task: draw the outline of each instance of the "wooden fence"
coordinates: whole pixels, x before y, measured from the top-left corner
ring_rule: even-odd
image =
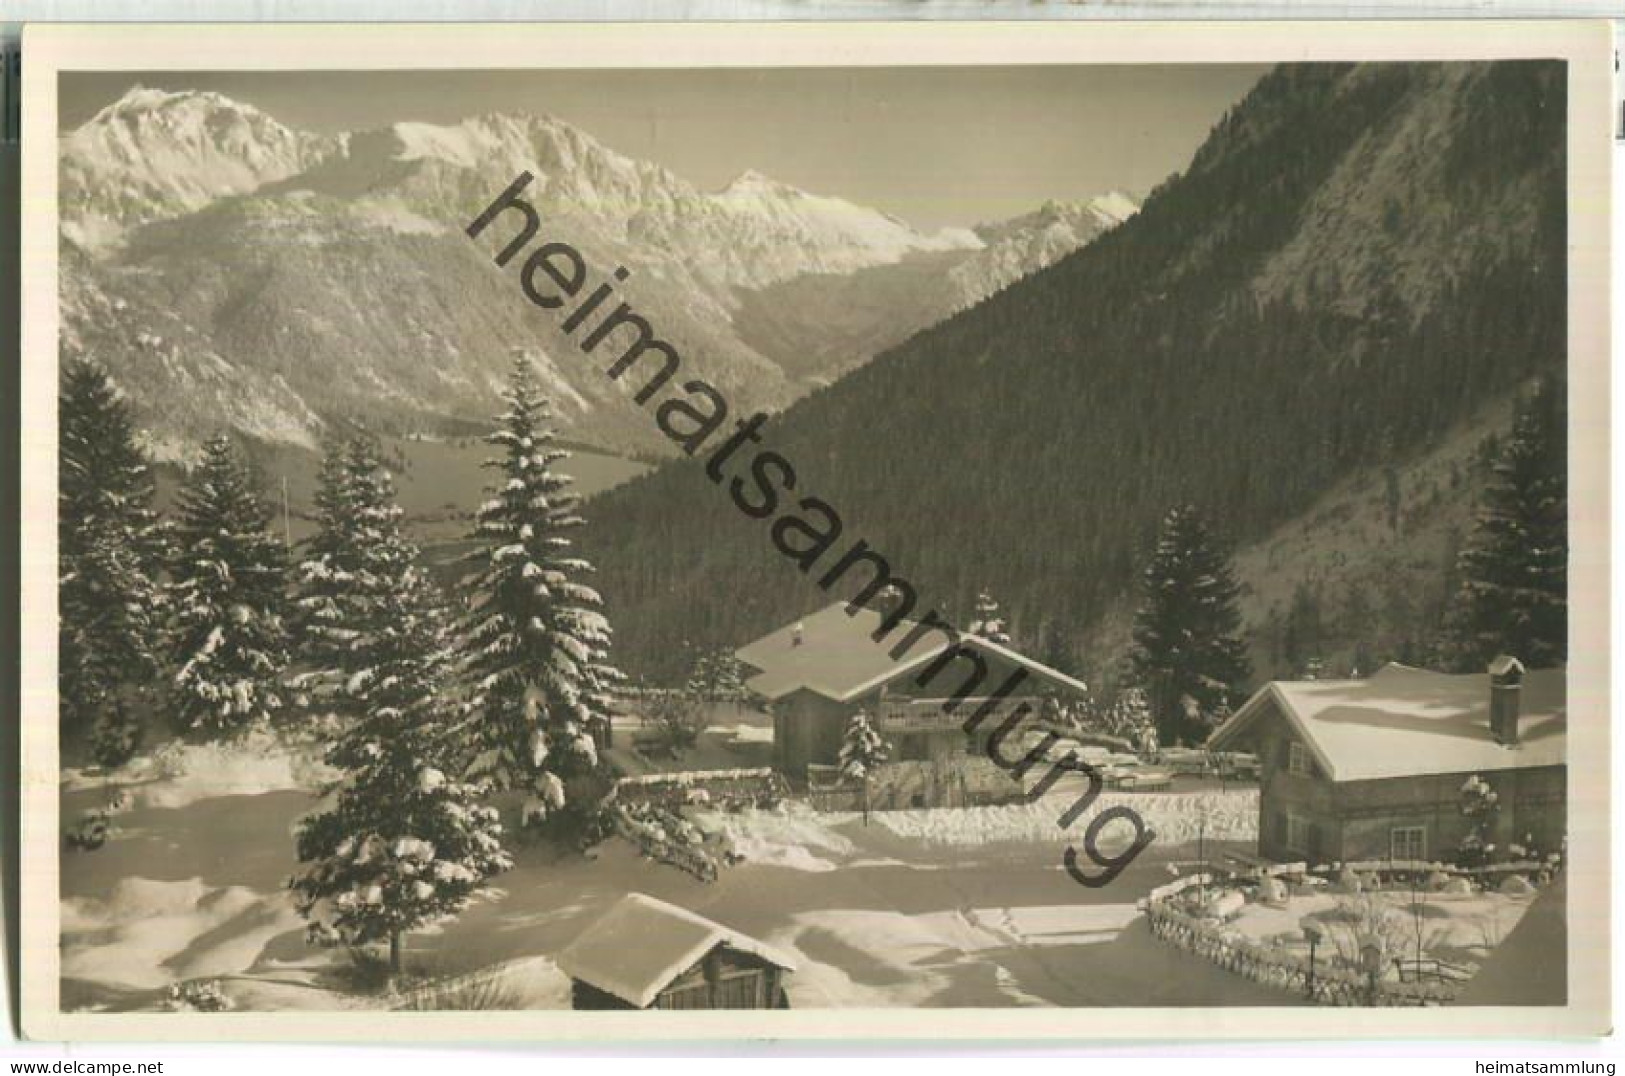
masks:
[[[1382,889],[1408,887],[1417,881],[1438,875],[1448,878],[1467,878],[1489,887],[1513,875],[1521,875],[1532,880],[1544,875],[1550,876],[1562,869],[1562,857],[1554,855],[1542,861],[1520,860],[1475,867],[1463,867],[1436,861],[1406,860],[1375,860],[1338,862],[1311,866],[1305,861],[1289,863],[1270,863],[1258,857],[1232,851],[1218,853],[1210,867],[1232,878],[1255,879],[1266,877],[1315,877],[1331,883],[1346,871],[1365,879],[1374,879]]]
[[[1337,1006],[1437,1006],[1454,999],[1461,983],[1377,980],[1374,985],[1369,977],[1319,961],[1311,973],[1309,959],[1293,953],[1285,953],[1196,919],[1159,900],[1148,903],[1145,913],[1153,936],[1252,981],[1312,999],[1317,1004]]]
[[[947,707],[952,700],[947,698],[916,698],[893,696],[883,700],[876,706],[875,725],[882,733],[939,732],[960,730],[967,718],[988,708],[978,725],[984,732],[995,729],[1016,710],[1025,706],[1029,714],[1036,718],[1040,709],[1040,700],[1036,698],[1010,697],[999,699],[984,697],[968,697],[957,703],[951,711]]]
[[[625,804],[639,803],[675,808],[690,804],[703,804],[723,809],[750,806],[769,806],[787,796],[789,791],[783,776],[769,767],[720,770],[672,772],[624,777],[618,780],[611,795],[613,802]]]
[[[1385,885],[1396,880],[1407,881],[1414,876],[1425,876],[1436,873],[1451,877],[1467,877],[1486,883],[1513,875],[1536,876],[1542,873],[1554,873],[1561,868],[1562,856],[1553,855],[1542,861],[1528,860],[1511,861],[1476,867],[1465,867],[1437,862],[1393,860],[1354,861],[1330,865],[1318,865],[1306,873],[1329,875],[1341,870],[1372,876]]]
[[[1561,856],[1542,861],[1526,860],[1469,868],[1425,861],[1360,861],[1311,867],[1306,863],[1268,864],[1247,862],[1249,857],[1235,857],[1237,866],[1183,877],[1153,889],[1139,903],[1154,936],[1254,981],[1307,996],[1319,1004],[1337,1005],[1420,1006],[1444,1004],[1452,1000],[1471,976],[1469,969],[1435,960],[1401,960],[1398,965],[1399,981],[1380,979],[1374,985],[1367,976],[1320,962],[1311,976],[1307,957],[1273,948],[1191,915],[1174,906],[1170,900],[1193,886],[1214,884],[1216,878],[1317,876],[1324,877],[1345,871],[1376,880],[1380,885],[1413,884],[1420,876],[1470,877],[1488,885],[1513,874],[1532,875],[1554,872],[1561,868]]]
[[[824,813],[835,813],[857,811],[862,809],[862,794],[860,785],[849,787],[810,787],[796,796],[815,810]]]

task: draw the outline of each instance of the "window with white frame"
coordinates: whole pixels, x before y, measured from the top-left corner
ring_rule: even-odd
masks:
[[[1392,827],[1390,834],[1390,857],[1395,860],[1418,861],[1426,859],[1426,840],[1425,827],[1421,826]]]
[[[1289,744],[1288,753],[1288,771],[1292,774],[1300,776],[1314,776],[1313,760],[1307,748],[1304,744],[1294,741]]]
[[[1307,817],[1289,810],[1286,814],[1286,835],[1285,844],[1288,851],[1298,853],[1306,853],[1311,852],[1312,824]]]

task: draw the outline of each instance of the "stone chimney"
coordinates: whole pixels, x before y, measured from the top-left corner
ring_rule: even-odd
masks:
[[[1495,741],[1504,746],[1516,746],[1519,741],[1519,724],[1521,705],[1521,686],[1525,668],[1517,658],[1507,655],[1499,655],[1488,665],[1490,684],[1490,728]]]

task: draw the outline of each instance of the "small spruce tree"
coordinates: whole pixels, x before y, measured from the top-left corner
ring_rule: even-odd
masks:
[[[104,765],[118,765],[132,756],[140,744],[143,697],[161,669],[163,593],[160,580],[166,545],[166,530],[153,508],[154,486],[148,459],[139,446],[129,407],[100,366],[86,360],[70,360],[62,370],[59,416],[59,687],[61,728],[66,732],[90,731],[93,755]]]
[[[232,735],[271,718],[282,706],[280,680],[287,664],[287,642],[283,619],[286,548],[269,530],[270,513],[257,489],[253,474],[224,436],[207,441],[201,463],[193,469],[179,494],[172,590],[176,717],[183,730]]]
[[[867,826],[870,812],[870,778],[875,768],[889,757],[891,748],[874,727],[869,712],[860,708],[850,719],[846,727],[838,756],[839,770],[843,777],[862,781],[863,821]]]
[[[1134,644],[1130,658],[1136,680],[1146,688],[1163,743],[1205,736],[1217,711],[1241,690],[1250,672],[1244,644],[1238,634],[1242,622],[1236,601],[1239,593],[1228,555],[1196,508],[1187,506],[1174,509],[1164,519],[1152,560],[1143,575],[1143,597],[1133,630]]]
[[[501,844],[502,828],[495,809],[478,803],[479,786],[456,780],[428,761],[438,750],[421,729],[402,728],[376,740],[348,735],[328,758],[330,762],[347,762],[350,769],[333,809],[301,821],[296,838],[298,859],[307,866],[290,880],[297,909],[308,921],[307,938],[316,944],[359,948],[382,941],[389,944],[391,973],[398,974],[402,967],[401,941],[404,934],[442,921],[462,911],[489,878],[512,865]]]
[[[685,687],[687,693],[708,705],[735,704],[743,701],[747,696],[741,664],[729,649],[721,649],[703,653],[696,662]]]
[[[1460,812],[1467,821],[1468,830],[1457,849],[1457,865],[1465,867],[1478,867],[1489,863],[1496,850],[1492,839],[1500,809],[1499,795],[1489,783],[1478,774],[1473,774],[1462,786],[1460,792]]]
[[[591,564],[573,552],[573,533],[583,525],[569,478],[555,468],[570,454],[555,447],[549,402],[539,391],[529,359],[517,355],[496,430],[485,438],[502,453],[486,463],[501,479],[477,514],[471,560],[480,567],[469,582],[464,632],[474,732],[469,774],[502,788],[527,789],[533,796],[524,809],[526,821],[544,819],[565,806],[564,780],[593,772],[598,766],[592,731],[610,719],[610,687],[623,678],[609,661],[611,629],[597,592],[581,580],[593,571]]]
[[[1112,708],[1113,714],[1111,732],[1132,739],[1136,738],[1145,727],[1154,723],[1150,706],[1143,689],[1137,686],[1129,686],[1120,693]]]
[[[973,611],[973,618],[968,628],[969,634],[1006,646],[1010,645],[1011,641],[1006,622],[1001,613],[999,603],[985,591],[978,592]]]

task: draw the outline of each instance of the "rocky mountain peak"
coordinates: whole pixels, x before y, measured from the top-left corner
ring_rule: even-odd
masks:
[[[61,204],[67,237],[91,250],[117,243],[126,228],[196,210],[222,197],[248,192],[306,169],[335,148],[338,140],[291,129],[257,108],[212,91],[170,91],[137,85],[61,140]]]

